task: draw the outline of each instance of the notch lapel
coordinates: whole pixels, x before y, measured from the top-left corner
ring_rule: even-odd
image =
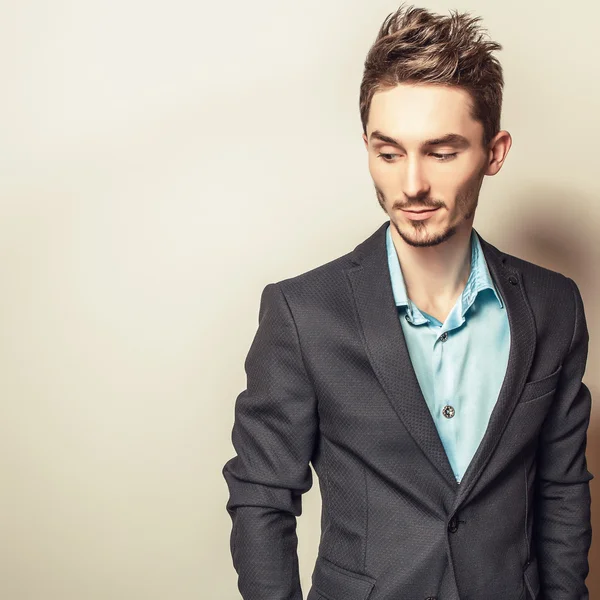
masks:
[[[455,499],[454,510],[466,500],[494,451],[518,402],[531,367],[535,351],[537,337],[534,317],[523,284],[521,271],[515,267],[509,266],[506,261],[507,257],[495,247],[487,242],[477,233],[487,265],[495,286],[503,300],[507,313],[510,332],[510,348],[506,373],[484,435],[461,481],[458,493]]]
[[[385,244],[385,232],[389,222],[385,222],[376,232],[355,249],[353,257],[357,265],[346,270],[350,282],[363,334],[363,339],[371,365],[394,410],[410,434],[450,487],[455,491],[458,486],[444,448],[424,397],[411,361],[394,300]]]

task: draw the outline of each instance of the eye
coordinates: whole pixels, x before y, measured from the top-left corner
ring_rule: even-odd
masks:
[[[377,155],[377,156],[386,162],[393,162],[393,161],[391,157],[399,156],[396,154],[389,154],[381,153]]]
[[[441,162],[452,159],[453,158],[458,154],[456,151],[455,153],[443,154],[435,153],[431,153],[435,158]]]

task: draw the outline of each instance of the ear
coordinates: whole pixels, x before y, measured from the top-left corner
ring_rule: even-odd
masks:
[[[488,161],[485,174],[488,175],[494,175],[499,172],[504,162],[512,144],[512,138],[509,132],[501,129],[495,136],[490,143],[488,153]]]

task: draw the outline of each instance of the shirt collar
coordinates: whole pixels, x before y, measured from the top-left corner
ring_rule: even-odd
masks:
[[[461,296],[461,315],[463,319],[465,314],[474,301],[480,291],[487,289],[492,290],[501,308],[503,307],[503,303],[493,283],[476,231],[472,228],[471,237],[471,270],[466,284]],[[395,304],[399,306],[406,306],[411,320],[416,324],[429,322],[412,303],[408,298],[399,260],[391,235],[391,223],[386,229],[386,244],[388,264]]]

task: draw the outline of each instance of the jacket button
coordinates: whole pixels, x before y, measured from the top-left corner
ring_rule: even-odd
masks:
[[[426,597],[425,600],[437,600],[437,597],[433,596],[428,596],[430,597]]]
[[[455,533],[458,529],[458,520],[456,516],[453,516],[449,522],[448,526],[448,530],[453,533]]]
[[[517,285],[518,281],[516,277],[512,276],[511,275],[508,279],[509,282],[513,285]]]

